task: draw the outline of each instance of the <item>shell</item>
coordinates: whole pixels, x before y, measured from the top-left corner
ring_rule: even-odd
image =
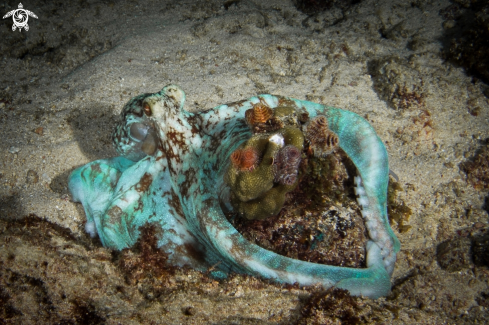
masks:
[[[245,112],[245,118],[248,124],[251,126],[255,125],[259,123],[264,123],[268,121],[273,115],[273,110],[269,107],[261,103],[259,103],[255,105],[254,104],[253,108],[249,109]]]
[[[241,149],[237,149],[231,154],[230,159],[232,163],[238,170],[245,171],[250,171],[254,169],[258,165],[259,159],[259,153],[256,149],[252,147]]]
[[[285,145],[277,154],[274,161],[274,170],[275,174],[274,181],[277,183],[284,185],[291,185],[295,183],[297,179],[299,165],[301,160],[301,151],[296,147],[292,145]]]

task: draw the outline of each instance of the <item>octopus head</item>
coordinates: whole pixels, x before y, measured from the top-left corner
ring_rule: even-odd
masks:
[[[155,155],[160,146],[157,129],[158,125],[165,121],[171,120],[173,116],[178,116],[183,109],[183,104],[185,100],[185,94],[178,86],[170,85],[165,87],[159,92],[142,94],[131,99],[124,107],[121,115],[122,119],[117,125],[112,137],[114,145],[119,154],[133,161],[138,161],[148,155]]]
[[[181,114],[185,100],[185,94],[183,90],[179,87],[175,85],[170,85],[163,88],[160,92],[152,94],[144,99],[142,103],[144,112],[148,117],[162,121],[170,120],[177,116]]]

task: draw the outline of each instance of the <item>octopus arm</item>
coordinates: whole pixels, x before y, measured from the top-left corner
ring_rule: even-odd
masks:
[[[269,279],[280,283],[297,284],[304,286],[319,284],[325,288],[336,287],[348,290],[353,295],[362,295],[375,299],[388,294],[391,286],[390,277],[383,265],[381,251],[378,245],[370,240],[367,245],[367,268],[348,268],[312,263],[289,258],[264,249],[246,240],[227,220],[219,206],[217,198],[204,202],[199,214],[201,231],[208,245],[212,246],[216,258],[220,258],[219,268],[226,273],[233,272],[249,274]]]
[[[153,178],[158,177],[160,171],[154,161],[154,157],[147,157],[137,162],[121,157],[95,161],[74,170],[70,176],[68,186],[74,201],[82,203],[87,217],[86,230],[92,237],[98,235],[103,245],[110,248],[121,249],[134,245],[139,235],[139,227],[148,221],[150,211],[154,211],[155,207],[147,193],[152,184]]]
[[[387,212],[387,191],[389,172],[387,152],[383,143],[371,125],[363,118],[352,112],[330,107],[324,107],[324,114],[328,117],[329,128],[339,136],[339,145],[350,158],[357,168],[359,176],[355,178],[357,199],[362,209],[362,214],[371,239],[377,244],[383,257],[383,264],[390,275],[393,271],[397,253],[400,249],[400,243],[390,227]]]

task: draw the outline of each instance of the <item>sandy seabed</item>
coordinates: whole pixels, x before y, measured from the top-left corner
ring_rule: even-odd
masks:
[[[488,198],[487,167],[489,128],[488,85],[446,59],[447,45],[459,26],[455,11],[471,10],[460,5],[464,2],[390,0],[338,1],[328,10],[309,14],[297,9],[293,1],[218,0],[200,1],[85,1],[72,2],[23,2],[24,8],[33,11],[39,19],[29,18],[29,31],[11,31],[12,19],[3,19],[0,28],[0,133],[0,324],[349,324],[353,323],[416,324],[468,324],[489,322],[489,271],[487,266]],[[70,201],[66,179],[74,168],[91,161],[117,155],[111,144],[111,133],[123,105],[136,94],[156,92],[169,83],[178,84],[187,94],[186,110],[197,111],[264,93],[268,93],[308,100],[353,111],[369,120],[387,147],[391,170],[398,174],[400,187],[396,199],[412,211],[393,221],[393,228],[402,245],[393,276],[392,294],[377,300],[347,297],[337,293],[275,285],[253,278],[237,275],[221,283],[193,270],[173,270],[153,279],[135,277],[127,263],[139,252],[126,252],[124,256],[106,249],[85,233],[83,207]],[[18,2],[7,1],[0,4],[1,15],[17,8]]]

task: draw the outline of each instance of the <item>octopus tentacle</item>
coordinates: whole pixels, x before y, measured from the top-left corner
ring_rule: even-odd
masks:
[[[115,157],[117,158],[106,159],[95,161],[85,165],[73,171],[69,178],[68,187],[72,195],[73,201],[82,203],[84,208],[87,220],[85,227],[86,231],[93,237],[103,229],[101,217],[104,214],[114,195],[114,190],[121,176],[125,170],[134,164],[134,162],[123,157]]]
[[[371,239],[376,242],[382,252],[384,265],[388,272],[392,274],[396,258],[396,254],[400,248],[400,243],[390,227],[387,215],[387,191],[389,170],[387,152],[382,142],[371,125],[355,113],[334,108],[326,107],[325,112],[331,130],[337,134],[340,140],[340,146],[354,163],[360,176],[356,178],[356,194],[359,195],[358,201],[362,208],[362,213]]]
[[[227,262],[218,266],[224,273],[235,272],[249,274],[284,283],[292,284],[297,283],[304,286],[319,284],[326,288],[333,286],[348,290],[352,295],[363,295],[374,299],[388,294],[391,286],[390,277],[383,265],[380,248],[375,242],[369,241],[367,245],[367,268],[359,269],[318,264],[289,258],[264,249],[248,241],[228,222],[219,205],[217,197],[200,203],[200,213],[196,215],[200,223],[200,230],[205,236],[205,241],[212,246],[215,256]]]

